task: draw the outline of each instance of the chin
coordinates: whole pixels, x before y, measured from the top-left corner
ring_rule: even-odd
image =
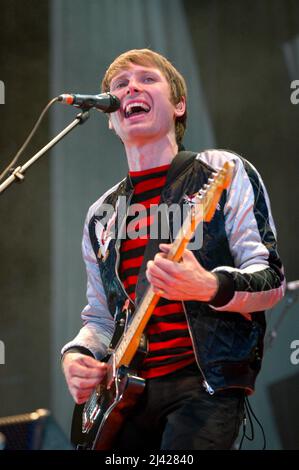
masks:
[[[128,140],[131,141],[132,139],[139,138],[145,138],[147,139],[154,138],[157,136],[157,132],[151,128],[147,128],[144,126],[140,126],[139,128],[134,126],[134,128],[127,132],[125,138],[124,136],[124,140]]]

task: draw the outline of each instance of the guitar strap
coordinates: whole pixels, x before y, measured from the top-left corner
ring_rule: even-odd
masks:
[[[199,153],[184,150],[180,150],[177,154],[172,161],[172,162],[168,171],[165,185],[166,184],[167,186],[168,182],[173,181],[176,177],[179,174],[186,168],[190,165],[198,154]]]

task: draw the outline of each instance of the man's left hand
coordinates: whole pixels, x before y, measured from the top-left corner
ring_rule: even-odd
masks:
[[[156,254],[154,260],[148,262],[146,274],[148,280],[151,284],[154,292],[169,300],[192,300],[209,302],[215,295],[218,289],[218,281],[216,275],[204,269],[197,260],[191,250],[185,249],[181,262],[174,262],[167,259],[167,255],[172,245],[168,244],[159,244],[161,252]]]

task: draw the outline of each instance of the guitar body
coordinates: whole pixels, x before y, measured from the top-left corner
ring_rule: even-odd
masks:
[[[71,433],[71,442],[79,449],[84,449],[107,450],[112,449],[117,435],[129,413],[136,403],[139,397],[144,390],[145,384],[145,380],[137,376],[134,371],[143,361],[147,354],[148,346],[146,335],[142,335],[138,348],[129,368],[124,366],[117,367],[110,389],[107,389],[106,383],[100,384],[96,389],[87,403],[79,405],[75,405],[72,422]],[[124,335],[131,316],[131,311],[127,308],[121,311],[116,313],[116,325],[109,349],[113,351],[117,346]],[[112,363],[112,354],[103,359],[103,362]]]
[[[128,369],[121,368],[117,372],[115,379],[109,390],[104,386],[100,386],[97,396],[97,402],[94,407],[97,411],[92,419],[86,419],[84,408],[84,404],[75,406],[72,423],[71,438],[72,443],[79,449],[109,450],[113,448],[114,443],[121,428],[128,415],[136,403],[139,397],[144,390],[145,384],[145,380],[135,375]],[[82,431],[84,424],[87,432]]]

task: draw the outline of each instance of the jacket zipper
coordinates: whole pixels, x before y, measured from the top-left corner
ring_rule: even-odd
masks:
[[[195,357],[197,365],[201,374],[203,378],[203,385],[205,389],[210,395],[214,395],[214,389],[210,386],[202,369],[199,362],[196,352],[195,344],[193,335],[191,327],[189,321],[186,308],[184,301],[181,301],[181,302],[184,312],[186,319],[187,325],[191,340]],[[168,216],[167,218],[169,231],[170,239],[171,243],[173,243],[173,239],[172,234],[170,230]]]
[[[203,385],[207,392],[211,395],[215,394],[214,393],[214,389],[210,386],[202,369],[199,363],[199,361],[196,352],[193,335],[191,329],[188,318],[186,308],[184,301],[181,301],[185,315],[189,332],[193,348],[196,361],[198,367],[203,378]]]

